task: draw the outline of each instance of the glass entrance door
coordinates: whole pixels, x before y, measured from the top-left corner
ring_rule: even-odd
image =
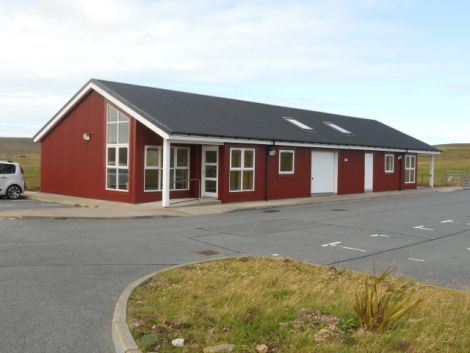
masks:
[[[203,146],[202,149],[202,196],[211,197],[217,198],[218,194],[218,146]]]

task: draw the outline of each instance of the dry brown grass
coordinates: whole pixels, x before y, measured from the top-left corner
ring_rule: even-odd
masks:
[[[159,274],[133,292],[128,309],[128,321],[132,332],[142,350],[146,352],[157,349],[166,352],[201,352],[204,346],[222,343],[232,343],[236,345],[236,352],[255,352],[256,344],[267,344],[272,352],[365,352],[412,352],[416,353],[467,352],[470,345],[470,293],[417,283],[413,283],[414,291],[423,301],[409,318],[405,318],[392,328],[382,333],[369,333],[361,330],[353,309],[354,293],[362,287],[365,274],[312,265],[288,260],[276,260],[264,258],[248,258],[244,257],[183,267]],[[322,313],[328,317],[336,317],[340,338],[317,343],[314,338],[318,331],[327,326],[327,322],[310,317],[321,317]],[[171,339],[182,337],[188,342],[183,349],[170,346]],[[386,279],[391,285],[399,279]],[[315,314],[305,317],[305,310]]]

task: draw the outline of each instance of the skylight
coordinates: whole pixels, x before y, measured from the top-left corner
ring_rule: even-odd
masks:
[[[332,128],[344,134],[352,135],[350,134],[353,134],[349,131],[331,122],[324,122],[325,125],[327,125]]]
[[[285,120],[305,130],[313,131],[314,129],[307,125],[291,117],[284,117]]]

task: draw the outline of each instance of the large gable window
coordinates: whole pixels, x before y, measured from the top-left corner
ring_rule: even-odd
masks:
[[[170,158],[170,190],[185,190],[189,189],[189,147],[171,147]],[[162,187],[162,148],[159,146],[146,146],[145,148],[144,183],[145,187],[145,191],[161,191]]]
[[[416,156],[414,155],[406,155],[405,158],[405,183],[409,183],[410,184],[415,183],[416,171]]]
[[[386,154],[385,157],[385,173],[389,174],[394,173],[394,155],[392,154]]]
[[[254,191],[255,154],[255,149],[239,148],[231,148],[230,151],[230,192],[245,191]]]
[[[106,189],[113,190],[126,191],[128,190],[129,170],[129,138],[130,122],[128,118],[109,104],[107,107],[107,118],[106,157]]]

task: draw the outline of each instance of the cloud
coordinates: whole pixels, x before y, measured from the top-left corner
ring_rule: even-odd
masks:
[[[20,118],[32,122],[29,129],[20,128],[21,134],[33,134],[37,126],[44,122],[90,77],[138,82],[159,86],[159,82],[183,82],[187,83],[221,85],[257,82],[264,85],[274,82],[288,86],[324,81],[393,76],[424,75],[437,69],[435,64],[418,60],[415,54],[421,50],[407,28],[388,20],[386,14],[406,6],[406,1],[361,0],[352,2],[347,0],[261,1],[173,1],[76,0],[72,2],[59,0],[28,0],[0,1],[0,41],[2,48],[0,59],[0,90],[8,89],[18,93],[15,98],[0,97],[0,136],[5,134],[7,124],[15,124]],[[21,96],[22,92],[33,92],[30,96]]]
[[[65,80],[71,77],[110,76],[153,72],[161,76],[187,80],[204,81],[244,80],[270,78],[274,73],[279,77],[334,74],[359,75],[379,75],[385,73],[407,73],[424,69],[416,63],[392,63],[398,44],[378,38],[368,38],[372,33],[403,30],[359,18],[358,14],[361,10],[378,7],[375,1],[361,1],[352,6],[344,1],[309,1],[303,2],[257,1],[226,2],[223,7],[219,1],[191,1],[125,2],[117,0],[81,0],[70,2],[48,0],[36,2],[27,1],[0,12],[0,39],[8,55],[1,60],[0,79],[23,78]]]

